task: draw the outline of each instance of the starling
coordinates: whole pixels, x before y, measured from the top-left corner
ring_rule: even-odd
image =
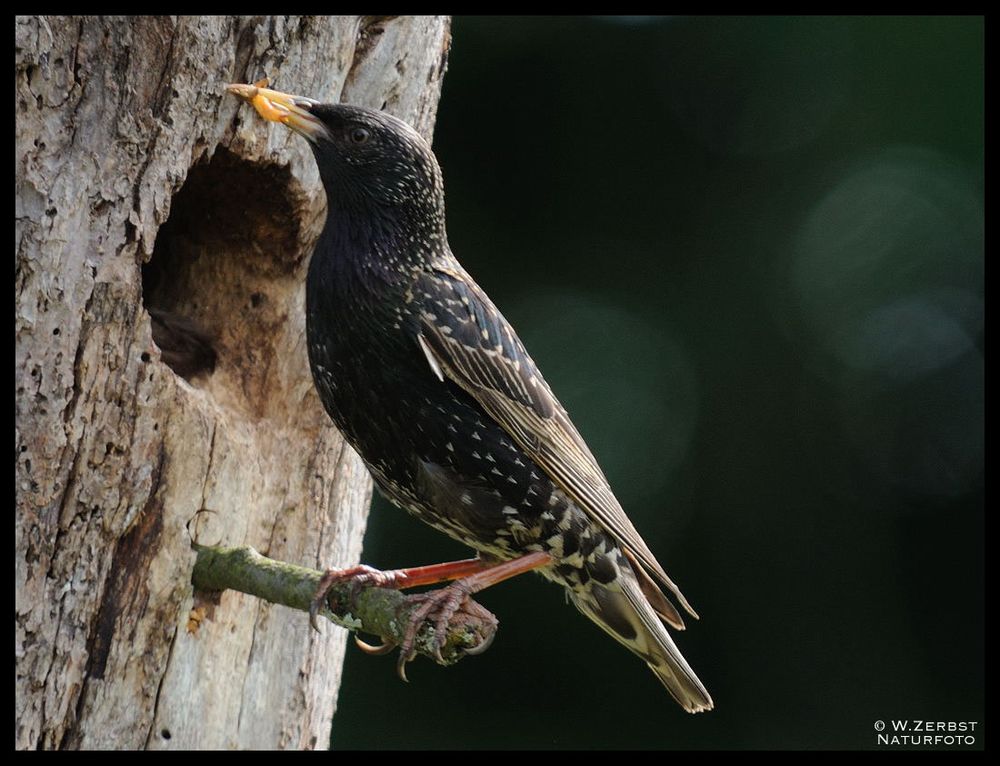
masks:
[[[452,254],[446,234],[442,173],[428,144],[413,128],[386,113],[348,105],[327,104],[270,90],[265,80],[255,85],[231,85],[227,90],[251,103],[265,119],[282,123],[309,140],[328,199],[327,219],[309,266],[306,285],[307,346],[314,383],[329,416],[364,461],[381,491],[397,506],[478,552],[477,559],[382,573],[363,567],[327,573],[325,584],[348,577],[397,588],[454,580],[450,586],[416,596],[424,601],[400,651],[400,670],[413,655],[412,638],[423,619],[433,620],[440,634],[457,607],[469,608],[469,594],[530,569],[565,587],[570,599],[583,614],[646,662],[677,702],[688,712],[710,711],[714,702],[667,632],[665,624],[683,630],[681,615],[660,589],[666,587],[691,616],[697,616],[625,515],[596,461],[509,323]]]
[[[214,348],[212,336],[194,320],[175,312],[149,307],[148,312],[150,316],[152,339],[161,352],[161,360],[166,364],[178,375],[189,380],[201,374],[214,372],[218,354]]]

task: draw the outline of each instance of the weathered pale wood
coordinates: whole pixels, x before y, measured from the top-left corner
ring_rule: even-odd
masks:
[[[223,90],[226,83],[269,76],[276,87],[321,99],[385,108],[430,133],[447,56],[449,26],[447,18],[309,17],[109,18],[18,17],[15,24],[16,144],[16,744],[17,748],[327,748],[346,634],[331,627],[316,636],[303,615],[232,592],[190,633],[192,534],[204,544],[252,545],[274,558],[318,568],[357,562],[370,494],[368,474],[322,412],[310,380],[304,343],[303,282],[309,253],[322,221],[324,195],[305,142],[279,126],[267,125]],[[143,266],[156,254],[146,274],[147,298],[197,320],[217,337],[216,372],[185,381],[161,362],[144,305]]]

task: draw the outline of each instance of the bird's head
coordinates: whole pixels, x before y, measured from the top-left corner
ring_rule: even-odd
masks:
[[[420,215],[425,221],[429,217],[443,217],[443,187],[440,169],[430,147],[420,134],[406,123],[386,113],[355,106],[339,104],[323,104],[308,98],[286,94],[266,88],[266,80],[253,85],[229,85],[227,90],[252,104],[264,119],[281,123],[307,139],[314,153],[331,208],[351,209],[361,205],[368,209]]]

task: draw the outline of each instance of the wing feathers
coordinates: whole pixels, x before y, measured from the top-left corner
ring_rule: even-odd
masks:
[[[438,316],[439,312],[423,314],[422,333],[417,337],[436,375],[439,370],[474,397],[481,405],[575,502],[627,549],[637,571],[644,569],[668,588],[691,615],[698,618],[675,584],[668,577],[621,508],[597,462],[511,328],[483,291],[459,268],[449,267],[422,276],[420,291],[438,295],[438,305],[448,306],[449,318]],[[642,591],[656,592],[660,597],[646,595],[666,622],[682,628],[682,619],[647,576]]]

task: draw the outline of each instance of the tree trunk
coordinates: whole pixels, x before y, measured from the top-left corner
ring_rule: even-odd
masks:
[[[269,76],[274,87],[318,99],[386,109],[430,134],[450,40],[447,18],[339,17],[84,18],[20,17],[16,21],[16,738],[18,748],[327,748],[347,633],[333,628],[313,634],[304,615],[228,590],[216,606],[193,602],[191,539],[207,544],[250,545],[271,557],[318,568],[358,561],[371,487],[367,472],[328,420],[313,389],[305,348],[303,287],[307,260],[323,220],[325,197],[306,142],[282,127],[266,124],[223,87]],[[208,356],[185,366],[163,333],[171,327],[191,328],[189,339]]]

